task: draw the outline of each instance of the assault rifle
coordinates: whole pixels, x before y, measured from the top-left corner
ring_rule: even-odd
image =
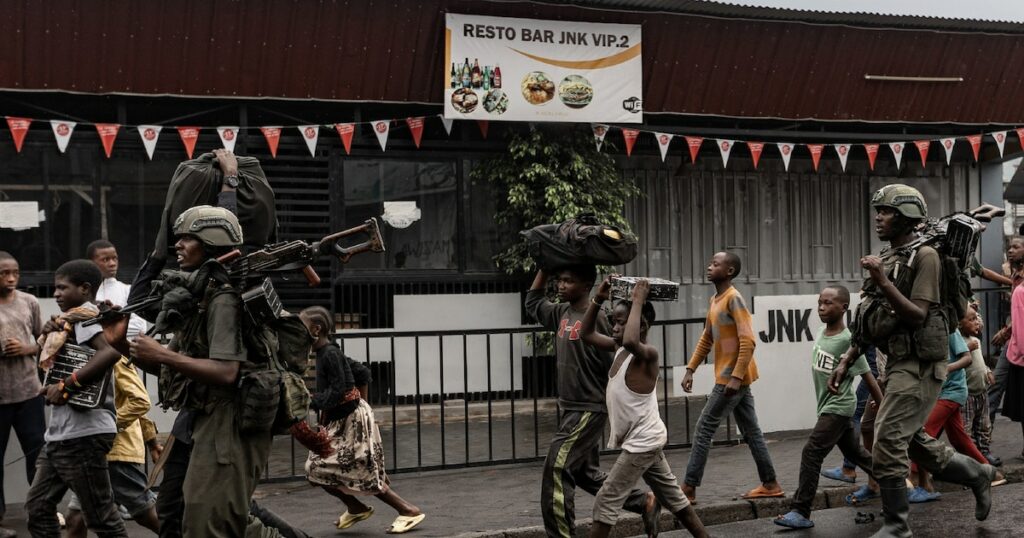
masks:
[[[239,285],[237,289],[246,289],[248,279],[259,276],[265,277],[269,274],[297,270],[301,270],[310,286],[317,286],[322,281],[311,265],[322,257],[329,255],[336,256],[341,263],[347,263],[354,255],[366,252],[385,252],[385,246],[376,218],[371,218],[361,225],[331,234],[313,242],[297,240],[274,243],[245,255],[237,248],[218,258],[231,281]],[[116,309],[103,310],[97,317],[83,322],[84,326],[107,322],[135,313],[149,310],[159,306],[164,298],[161,294],[147,296],[142,301]],[[367,236],[363,242],[343,247],[340,240],[359,234]],[[257,287],[267,290],[269,284]]]
[[[982,233],[985,229],[985,223],[991,222],[992,218],[1001,217],[1006,213],[1004,209],[986,203],[968,212],[958,212],[936,219],[927,219],[917,227],[918,238],[899,249],[912,252],[921,246],[928,245],[949,256],[957,259],[957,264],[960,270],[965,270],[974,258]]]

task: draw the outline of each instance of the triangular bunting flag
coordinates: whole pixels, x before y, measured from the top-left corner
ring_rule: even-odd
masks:
[[[152,160],[159,135],[163,127],[156,125],[139,125],[137,129],[149,159]]]
[[[188,158],[192,159],[195,146],[199,135],[200,127],[177,127],[178,132],[187,153]]]
[[[108,159],[110,158],[115,139],[120,128],[120,124],[96,123],[95,127],[101,139],[101,141],[105,154]]]
[[[842,169],[845,173],[845,170],[851,146],[850,144],[835,144],[834,147],[839,157],[841,164]]]
[[[869,165],[870,170],[874,170],[877,154],[880,148],[880,144],[874,143],[865,143],[863,145],[866,151],[868,157]]]
[[[949,165],[951,160],[951,156],[955,143],[955,138],[944,138],[939,141],[945,151],[947,166]]]
[[[1001,157],[1003,157],[1004,151],[1004,147],[1006,139],[1007,131],[999,131],[991,133],[996,142]]]
[[[667,152],[672,139],[674,135],[665,133],[657,133],[656,131],[655,136],[658,142],[662,160],[664,162],[666,158]]]
[[[26,136],[32,121],[30,118],[12,117],[6,117],[9,128],[10,129],[17,153],[21,152],[24,140]]]
[[[794,144],[790,143],[777,143],[778,148],[782,157],[784,164],[784,168],[787,172],[794,148]]]
[[[371,122],[371,124],[380,144],[382,151],[386,151],[386,147],[390,126],[390,120],[380,120]]]
[[[261,133],[263,134],[273,158],[276,158],[276,155],[279,145],[282,127],[280,126],[265,126],[260,128]]]
[[[51,120],[51,126],[55,136],[59,151],[63,154],[65,152],[70,138],[76,125],[76,122],[57,120]]]
[[[351,147],[354,131],[354,124],[350,123],[339,123],[334,125],[342,141],[347,154],[351,154]]]
[[[442,117],[441,120],[445,129],[447,134],[450,136],[453,123],[454,120],[452,119]]]
[[[807,144],[807,147],[811,154],[813,167],[816,173],[818,171],[820,159],[824,148],[824,144]]]
[[[704,139],[702,137],[698,137],[684,136],[689,148],[691,158],[691,162],[695,164],[699,151]]]
[[[621,129],[624,139],[627,156],[631,156],[631,153],[635,143],[639,135],[640,131],[633,129],[623,128]]]
[[[416,147],[419,148],[421,141],[424,125],[424,117],[412,117],[406,118],[406,122],[409,128]]]
[[[758,167],[759,159],[764,147],[764,143],[760,142],[746,142],[750,151],[752,158],[752,162],[755,169]]]
[[[717,139],[717,144],[720,150],[723,161],[723,167],[727,167],[727,163],[734,143],[734,141],[732,140]]]
[[[922,168],[926,167],[926,160],[927,156],[930,146],[931,140],[920,140],[918,141],[914,141],[914,145],[917,147],[921,160]]]
[[[319,125],[305,125],[297,127],[307,145],[310,152],[311,156],[315,157],[315,152],[319,134]]]
[[[489,122],[488,120],[477,120],[478,125],[482,135],[483,139],[487,139],[488,134]]]
[[[970,135],[965,137],[969,142],[971,146],[973,152],[974,158],[976,162],[978,161],[982,135],[978,134],[979,135]]]
[[[1015,130],[1018,136],[1019,143],[1021,146],[1022,150],[1024,150],[1024,128],[1017,128]]]
[[[608,125],[602,124],[592,124],[592,128],[594,136],[597,151],[600,151],[604,140],[608,130]]]
[[[217,127],[217,131],[222,142],[223,147],[230,152],[233,152],[237,139],[239,126],[223,126]]]
[[[900,169],[904,147],[904,142],[890,142],[888,144],[894,156],[896,163],[897,170]]]

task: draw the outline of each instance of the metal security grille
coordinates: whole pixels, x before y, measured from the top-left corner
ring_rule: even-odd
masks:
[[[280,241],[299,240],[314,240],[331,233],[331,205],[329,171],[329,160],[324,152],[320,152],[314,157],[299,152],[306,150],[305,143],[298,135],[286,130],[282,134],[278,156],[274,159],[267,150],[265,142],[257,130],[247,136],[248,153],[260,159],[260,163],[275,193]],[[330,283],[332,275],[332,262],[328,259],[322,259],[313,266],[323,282],[317,287],[309,287],[305,279],[297,273],[274,278],[274,284],[286,308],[295,311],[305,307],[315,305],[331,307]]]

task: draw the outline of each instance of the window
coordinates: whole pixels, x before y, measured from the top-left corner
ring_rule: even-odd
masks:
[[[496,191],[492,184],[486,181],[473,181],[469,176],[473,162],[467,160],[465,166],[465,192],[463,205],[465,217],[466,259],[466,270],[477,272],[494,272],[498,270],[493,257],[521,239],[518,232],[522,229],[517,223],[499,224],[495,219],[499,202],[505,198],[505,193]]]
[[[398,229],[382,222],[382,232],[388,251],[381,256],[358,256],[353,258],[345,269],[417,269],[458,270],[457,235],[458,198],[456,165],[454,161],[411,161],[376,159],[345,159],[343,173],[343,198],[346,226],[351,226],[383,214],[385,201],[415,201],[422,218],[405,229]]]

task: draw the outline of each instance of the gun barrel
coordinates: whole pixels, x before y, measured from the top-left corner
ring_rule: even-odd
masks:
[[[162,301],[162,297],[158,296],[156,297],[149,297],[137,303],[132,304],[116,310],[113,309],[102,312],[97,316],[91,319],[82,322],[82,326],[89,326],[97,324],[107,320],[115,319],[132,314],[139,311],[144,310],[158,304]]]

